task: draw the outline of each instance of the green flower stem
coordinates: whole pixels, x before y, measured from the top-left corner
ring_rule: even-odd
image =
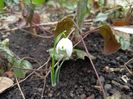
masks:
[[[65,33],[63,31],[62,33],[58,35],[55,39],[54,44],[54,49],[52,58],[52,62],[51,73],[51,83],[54,88],[57,84],[58,80],[58,78],[56,74],[60,75],[58,73],[60,72],[56,73],[55,70],[55,59],[56,49],[56,45],[62,36],[66,37]],[[59,71],[61,70],[56,70]]]
[[[55,77],[55,72],[54,68],[55,62],[55,46],[56,44],[54,42],[54,52],[52,58],[52,63],[51,76],[51,82],[53,87],[56,86]]]
[[[55,80],[58,85],[59,82],[60,71],[62,64],[63,64],[65,60],[62,60],[61,64],[57,65],[57,67],[55,73]]]

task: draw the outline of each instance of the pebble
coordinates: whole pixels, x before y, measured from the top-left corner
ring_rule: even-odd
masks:
[[[110,90],[112,88],[111,84],[107,84],[104,86],[106,90]]]
[[[48,93],[48,96],[51,97],[54,95],[52,93]]]
[[[78,85],[75,85],[74,88],[78,88]]]
[[[72,91],[71,90],[70,95],[73,99],[74,95]]]

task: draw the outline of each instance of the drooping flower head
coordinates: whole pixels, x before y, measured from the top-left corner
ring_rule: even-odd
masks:
[[[72,41],[67,38],[62,38],[58,43],[56,47],[56,53],[62,56],[65,56],[70,57],[72,54],[73,50],[73,46]]]

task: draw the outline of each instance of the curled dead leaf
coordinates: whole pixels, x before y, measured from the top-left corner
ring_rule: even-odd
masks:
[[[102,26],[99,28],[100,35],[101,34],[104,39],[104,54],[108,55],[113,53],[120,49],[121,46],[117,40],[115,36],[115,34],[113,34],[112,28],[108,25],[106,24]]]
[[[68,35],[71,30],[71,28],[72,28],[74,24],[71,17],[73,16],[68,16],[62,19],[62,20],[58,22],[54,31],[53,32],[55,36],[57,36],[61,33],[65,31],[65,34]]]

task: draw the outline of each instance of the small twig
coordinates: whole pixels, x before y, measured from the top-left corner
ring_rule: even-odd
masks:
[[[69,38],[71,34],[76,30],[73,28],[67,37]]]
[[[99,27],[97,28],[96,28],[92,30],[90,30],[90,31],[85,33],[85,36],[82,37],[84,40],[88,35],[89,34],[93,32],[96,32],[97,31]],[[78,45],[82,40],[80,39],[74,46],[74,47]]]
[[[84,41],[83,37],[81,36],[81,40],[83,44],[87,54],[87,56],[89,59],[91,63],[97,77],[97,78],[102,90],[104,99],[106,99],[106,94],[102,84],[99,76],[94,64],[90,56],[90,54],[88,50]],[[74,23],[76,27],[80,33],[81,34],[82,32],[76,23],[74,21]]]
[[[103,93],[104,99],[106,99],[106,93],[105,92],[102,84],[99,76],[94,64],[90,56],[90,53],[89,53],[85,43],[83,39],[84,38],[81,38],[84,46],[87,53],[87,55],[91,63],[97,77],[99,83],[101,87]]]
[[[34,36],[36,37],[40,37],[41,38],[48,39],[53,37],[53,35],[49,36],[36,35]],[[32,34],[33,35],[31,32],[23,29],[20,29],[20,30],[25,32],[29,34]]]
[[[126,65],[132,61],[133,61],[133,58],[132,58],[126,62],[125,65]]]
[[[23,99],[26,99],[22,90],[18,81],[17,77],[15,75],[16,82],[19,89],[21,93]]]
[[[41,99],[44,99],[44,94],[43,96],[45,89],[46,81],[46,77],[44,77],[44,83],[42,92],[41,97]]]
[[[35,59],[30,57],[23,57],[22,60],[27,59],[33,60],[35,62],[40,66],[42,65]]]
[[[7,30],[1,32],[6,32],[15,31],[20,29],[24,29],[29,28],[42,26],[47,26],[51,25],[49,26],[57,24],[59,22],[49,22],[47,23],[35,24],[36,25],[22,27],[21,28],[17,27]]]
[[[131,62],[132,60],[133,62],[133,58],[131,58],[131,59],[127,61],[124,65],[124,66],[128,71],[132,76],[133,74],[133,73],[127,66],[127,64]]]
[[[13,68],[25,71],[29,71],[33,72],[31,71],[40,72],[45,70],[43,70],[31,69],[26,69],[21,67],[17,67],[13,66],[12,68]]]
[[[45,89],[46,81],[47,76],[45,76],[49,74],[48,72],[50,71],[46,72],[46,74],[44,77],[44,82],[43,89],[41,95],[41,99],[45,98],[44,97],[44,93]],[[48,69],[48,63],[46,67],[45,69]]]
[[[20,67],[13,66],[12,68],[14,68],[22,70],[32,71],[36,71],[37,73],[37,71],[40,72],[42,71],[35,69],[27,69]],[[30,59],[34,61],[40,66],[41,66],[39,62],[33,58],[29,57],[25,57],[21,58],[21,60]],[[14,54],[18,59],[20,59],[15,53]]]

